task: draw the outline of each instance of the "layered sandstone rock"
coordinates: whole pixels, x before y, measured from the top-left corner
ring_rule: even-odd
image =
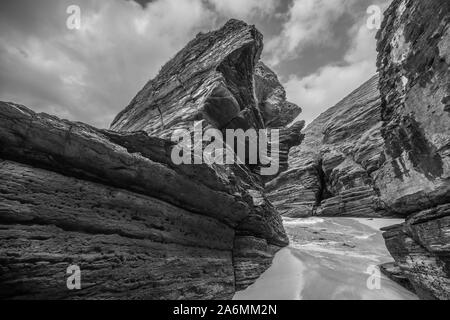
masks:
[[[300,121],[290,128],[286,127],[302,112],[301,108],[286,100],[286,93],[275,73],[259,60],[263,47],[262,36],[256,28],[237,20],[230,20],[222,29],[204,34],[200,34],[163,67],[157,77],[149,81],[124,111],[118,115],[111,125],[111,130],[122,131],[145,131],[151,135],[169,139],[178,129],[192,130],[195,121],[203,121],[204,131],[210,127],[224,131],[228,129],[280,129],[279,156],[280,172],[286,169],[289,151],[292,147],[300,144],[303,138],[302,131],[305,122]],[[266,181],[277,176],[265,177]]]
[[[420,297],[430,299],[450,299],[450,240],[448,236],[450,229],[450,115],[448,111],[448,105],[450,93],[450,2],[443,0],[421,1],[395,0],[386,12],[386,18],[378,35],[378,67],[380,75],[380,88],[382,99],[382,134],[386,144],[385,148],[386,160],[377,177],[377,183],[381,197],[392,210],[406,217],[406,223],[386,230],[385,236],[387,246],[400,268],[409,279]]]
[[[263,177],[258,176],[260,166],[228,166],[233,182],[241,191],[248,190],[247,195],[255,209],[237,228],[237,235],[243,237],[238,242],[239,253],[235,255],[235,264],[240,271],[236,273],[237,283],[248,284],[250,279],[256,279],[270,261],[274,251],[270,245],[286,245],[286,239],[279,215],[264,195],[263,179],[270,180],[287,167],[287,159],[290,148],[301,143],[303,136],[301,132],[305,122],[298,122],[290,128],[285,127],[300,114],[302,109],[286,100],[286,94],[276,75],[259,60],[263,47],[262,36],[254,27],[237,20],[230,20],[222,29],[205,34],[200,34],[164,66],[156,78],[148,82],[125,110],[118,115],[111,125],[111,129],[123,132],[141,130],[162,138],[170,138],[176,130],[185,129],[192,132],[195,122],[201,122],[204,131],[212,127],[225,133],[226,129],[280,129],[279,153],[270,155],[274,159],[279,158],[280,171],[274,175]]]
[[[277,75],[264,64],[261,60],[256,66],[254,76],[255,93],[259,105],[258,106],[266,126],[272,128],[279,128],[288,126],[290,123],[300,115],[302,111],[300,107],[286,100],[286,91],[279,81]]]
[[[425,209],[450,201],[450,115],[445,109],[450,92],[449,53],[450,32],[449,28],[450,4],[446,1],[432,1],[426,4],[416,1],[394,1],[386,13],[387,17],[378,35],[378,66],[380,74],[380,87],[382,98],[382,134],[386,144],[385,150],[387,158],[382,170],[377,178],[382,198],[395,210],[406,216],[420,209]]]
[[[279,161],[279,170],[276,174],[268,176],[264,176],[263,180],[267,182],[274,179],[281,173],[288,169],[288,159],[289,153],[292,148],[301,144],[304,138],[302,131],[305,126],[305,121],[299,121],[289,126],[293,120],[297,118],[302,111],[300,107],[288,101],[286,97],[286,91],[279,81],[277,75],[262,62],[258,62],[255,69],[254,79],[255,91],[259,109],[266,127],[267,128],[279,130],[279,152],[276,156]]]
[[[385,239],[387,247],[395,260],[395,265],[408,280],[412,286],[414,291],[423,299],[437,299],[450,300],[450,292],[449,258],[450,242],[449,232],[450,228],[450,204],[445,204],[426,210],[418,212],[408,217],[404,224],[398,225],[383,229],[385,232],[383,235]],[[387,274],[391,276],[393,271],[381,269]]]
[[[282,214],[292,217],[301,217],[313,215],[373,217],[382,216],[388,214],[380,198],[374,180],[383,160],[382,152],[384,143],[380,133],[381,121],[381,103],[378,88],[378,77],[375,76],[336,105],[321,115],[310,124],[304,132],[305,138],[302,144],[291,151],[289,161],[289,169],[277,178],[266,185],[266,189],[272,202]]]
[[[128,106],[116,117],[111,126],[112,131],[144,131],[155,136],[170,138],[174,130],[182,128],[190,130],[194,121],[206,120],[208,124],[220,130],[225,129],[273,128],[284,127],[295,119],[302,112],[299,107],[286,101],[286,93],[273,72],[259,60],[263,47],[262,34],[254,27],[237,20],[230,20],[223,28],[205,34],[201,33],[163,67],[157,77],[149,81]]]
[[[232,19],[221,30],[199,35],[163,67],[159,75],[145,86],[127,108],[116,117],[111,130],[100,130],[81,123],[75,123],[44,114],[37,114],[23,106],[0,102],[0,298],[59,298],[196,299],[231,298],[235,291],[251,284],[269,266],[275,252],[288,243],[280,217],[265,195],[258,169],[240,164],[230,165],[203,164],[175,165],[170,157],[175,144],[167,139],[178,129],[192,129],[193,122],[200,121],[203,127],[223,130],[229,128],[253,129],[278,128],[283,129],[282,142],[286,155],[290,146],[301,143],[302,122],[291,129],[285,128],[302,110],[286,101],[284,90],[272,72],[258,61],[262,48],[262,36],[254,27]],[[82,290],[69,291],[66,286],[66,268],[77,264],[81,269]]]
[[[291,152],[288,170],[266,186],[271,201],[285,215],[297,217],[312,215],[372,217],[383,215],[394,215],[406,218],[406,223],[385,229],[386,245],[397,263],[381,267],[391,278],[413,289],[423,299],[449,299],[450,287],[449,214],[450,188],[450,116],[448,109],[450,87],[449,58],[450,25],[450,2],[435,0],[427,2],[410,0],[395,0],[386,12],[382,27],[378,34],[378,66],[379,74],[312,122],[304,132],[306,141]]]
[[[0,180],[0,236],[1,240],[0,261],[0,297],[5,298],[109,298],[131,299],[230,298],[235,291],[235,279],[232,258],[236,225],[249,214],[250,210],[240,196],[231,193],[218,173],[211,170],[202,170],[202,181],[191,179],[188,174],[170,167],[166,162],[170,144],[160,139],[150,138],[145,134],[120,135],[120,143],[116,133],[98,130],[86,125],[65,121],[43,114],[36,114],[22,106],[0,103]],[[77,264],[81,269],[82,291],[69,291],[66,286],[66,267]]]

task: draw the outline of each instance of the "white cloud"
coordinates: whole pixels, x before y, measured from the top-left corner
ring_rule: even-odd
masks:
[[[326,66],[320,69],[316,72],[310,75],[300,79],[296,76],[291,76],[285,84],[288,97],[291,101],[303,107],[303,112],[300,116],[300,118],[310,122],[323,112],[334,105],[362,84],[376,73],[376,51],[375,47],[376,43],[375,36],[376,32],[370,30],[366,27],[365,23],[361,22],[353,27],[350,31],[352,38],[352,44],[341,63]]]
[[[314,44],[326,44],[332,47],[334,40],[332,34],[333,27],[338,19],[346,12],[348,12],[350,7],[356,0],[294,0],[294,1],[288,12],[288,20],[283,24],[283,29],[280,35],[271,39],[266,48],[271,54],[270,64],[275,65],[284,59],[298,56],[301,52],[304,46]]]
[[[225,16],[235,18],[244,19],[255,16],[260,15],[264,15],[270,13],[274,11],[277,4],[277,0],[208,0],[215,8],[219,13]]]

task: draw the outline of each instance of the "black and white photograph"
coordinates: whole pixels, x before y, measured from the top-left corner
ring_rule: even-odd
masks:
[[[0,0],[0,300],[143,300],[151,303],[166,302],[161,310],[170,318],[204,319],[229,316],[241,319],[251,316],[266,319],[287,312],[282,302],[297,300],[293,309],[301,310],[302,300],[450,300],[450,0]]]

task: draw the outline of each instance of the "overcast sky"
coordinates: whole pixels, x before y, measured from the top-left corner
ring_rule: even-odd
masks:
[[[106,129],[116,114],[126,106],[147,81],[155,76],[162,65],[199,32],[219,28],[230,18],[238,18],[255,25],[265,36],[264,61],[277,72],[287,91],[289,99],[303,108],[302,118],[309,122],[371,77],[376,71],[375,30],[370,30],[365,23],[369,17],[366,11],[370,5],[379,5],[383,9],[389,4],[389,0],[158,0],[151,1],[103,0],[1,0],[0,5],[0,100],[23,104],[36,111],[50,113],[66,119],[85,122]],[[81,30],[69,30],[66,25],[68,15],[66,11],[69,5],[78,5],[81,9]]]

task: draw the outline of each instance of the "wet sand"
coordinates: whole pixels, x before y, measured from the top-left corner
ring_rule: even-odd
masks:
[[[236,293],[234,299],[239,300],[249,299],[254,300],[266,299],[281,300],[308,300],[312,299],[329,300],[343,300],[347,299],[358,300],[391,300],[395,299],[408,300],[418,299],[415,295],[380,273],[380,288],[371,288],[367,284],[369,278],[378,264],[393,261],[386,248],[381,233],[380,228],[401,222],[401,220],[391,219],[317,218],[305,219],[284,219],[284,224],[290,239],[290,246],[281,250],[275,257],[272,266],[251,286],[244,291]]]

